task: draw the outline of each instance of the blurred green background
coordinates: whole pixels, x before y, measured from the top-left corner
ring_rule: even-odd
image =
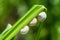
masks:
[[[0,0],[0,34],[5,29],[6,25],[9,23],[13,25],[19,18],[21,18],[33,5],[36,5],[36,4],[43,5],[47,8],[47,19],[44,21],[44,23],[43,23],[43,28],[41,30],[40,40],[60,40],[60,0]],[[33,36],[33,34],[32,35],[30,33],[26,35],[21,38],[26,38],[21,40],[25,40],[25,39],[28,40],[28,38],[30,38],[29,40],[35,40],[33,39],[34,36]],[[30,36],[28,37],[28,35]],[[18,38],[19,38],[21,35]],[[32,31],[32,30],[31,31]],[[31,37],[31,38],[30,37]]]

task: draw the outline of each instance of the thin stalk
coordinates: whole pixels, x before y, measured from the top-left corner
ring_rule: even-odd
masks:
[[[40,33],[43,26],[43,24],[44,23],[40,22],[38,24],[38,31],[37,29],[35,40],[39,40],[40,38]]]

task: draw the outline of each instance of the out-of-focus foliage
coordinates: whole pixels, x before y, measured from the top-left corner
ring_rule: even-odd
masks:
[[[32,5],[37,4],[43,5],[46,6],[47,10],[47,18],[43,23],[44,26],[43,27],[41,30],[41,34],[39,35],[41,35],[40,39],[43,40],[60,40],[60,0],[0,0],[0,33],[3,31],[8,23],[13,24],[21,17],[25,14],[25,13]],[[36,27],[31,27],[32,29],[29,31],[32,31],[27,34],[28,35],[24,35],[21,37],[21,35],[20,34],[17,35],[20,35],[20,36],[17,36],[19,40],[19,38],[23,38],[24,38],[24,39],[23,39],[21,40],[26,40],[30,39],[31,40],[35,40],[32,38],[36,37],[34,35],[36,34],[32,33],[34,31],[32,30],[37,31],[35,29],[32,28],[34,28]]]

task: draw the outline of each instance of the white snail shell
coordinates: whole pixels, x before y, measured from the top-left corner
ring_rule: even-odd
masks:
[[[46,13],[45,12],[41,12],[38,16],[38,21],[42,21],[43,22],[47,17]]]
[[[12,26],[11,24],[8,24],[7,27],[8,31]]]
[[[25,26],[25,27],[21,29],[20,33],[23,35],[28,33],[29,29],[29,26]]]
[[[35,26],[37,23],[37,19],[35,17],[29,24],[29,26]]]

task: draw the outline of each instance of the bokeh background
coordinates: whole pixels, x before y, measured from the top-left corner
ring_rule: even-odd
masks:
[[[40,40],[60,40],[60,0],[0,0],[0,34],[5,29],[6,25],[9,23],[13,25],[18,19],[20,19],[33,5],[36,5],[36,4],[43,5],[47,8],[47,19],[44,21],[44,23],[43,23],[43,28],[41,30]],[[23,36],[23,38],[25,38],[25,39],[22,39],[22,40],[25,40],[26,39],[26,40],[28,40],[28,36],[26,34],[25,37]],[[32,35],[28,34],[29,35],[30,40],[33,40],[33,39],[30,39],[34,37]],[[21,36],[18,36],[19,39]],[[30,38],[30,37],[32,37]],[[31,30],[32,31],[32,30]],[[26,37],[26,38],[25,37]],[[19,40],[20,40],[20,39]]]

